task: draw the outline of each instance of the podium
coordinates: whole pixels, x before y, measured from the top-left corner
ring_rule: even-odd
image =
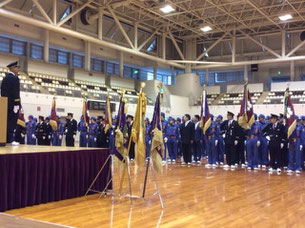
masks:
[[[0,131],[0,148],[2,145],[2,147],[6,145],[7,135],[7,111],[8,101],[7,97],[0,97]]]

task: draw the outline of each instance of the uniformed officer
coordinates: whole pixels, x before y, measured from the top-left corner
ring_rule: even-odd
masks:
[[[161,124],[163,136],[164,144],[164,156],[162,160],[164,161],[162,162],[166,161],[167,156],[168,158],[167,145],[167,139],[165,139],[166,137],[166,130],[168,123],[165,118],[165,113],[163,112],[161,112]]]
[[[101,116],[99,116],[98,119],[98,124],[97,122],[98,127],[97,138],[97,147],[102,148],[109,148],[109,145],[110,131],[105,132],[105,122],[103,117]]]
[[[144,124],[145,122],[145,137],[146,153],[146,157],[147,159],[150,155],[151,143],[152,136],[151,138],[151,130],[154,130],[152,129],[151,128],[150,122],[148,117],[147,119],[146,117]]]
[[[51,145],[52,135],[53,130],[51,125],[50,124],[50,118],[49,116],[45,118],[45,126],[44,137],[45,135],[44,145],[49,146]]]
[[[79,123],[78,123],[79,139],[79,147],[87,147],[88,141],[88,128],[87,124],[84,120],[84,118],[85,117],[81,116],[81,119]]]
[[[216,122],[219,134],[218,139],[218,143],[216,153],[216,165],[219,164],[222,166],[223,166],[224,162],[224,142],[222,133],[220,127],[223,121],[223,117],[222,115],[218,115]]]
[[[271,114],[270,123],[263,130],[264,136],[266,136],[267,140],[269,140],[270,161],[270,166],[269,172],[273,172],[273,170],[278,170],[276,171],[281,172],[281,168],[283,168],[282,157],[282,150],[280,150],[284,147],[284,143],[286,139],[285,129],[284,125],[279,122],[278,120],[278,116],[274,114]]]
[[[297,120],[297,124],[295,129],[291,134],[289,138],[289,154],[288,173],[291,173],[295,171],[299,175],[302,169],[301,161],[302,163],[301,144],[301,136],[303,128],[299,121],[299,120],[298,116],[295,116],[296,120]]]
[[[35,138],[37,138],[37,145],[45,145],[45,135],[44,137],[45,127],[44,118],[43,116],[39,116],[37,126],[36,124]]]
[[[131,135],[132,125],[133,127],[133,121],[134,117],[131,115],[127,115],[126,120],[126,124],[128,131],[127,129],[128,138],[127,142],[129,143]],[[129,154],[129,158],[132,162],[134,160],[135,156],[135,143],[131,140],[130,145]]]
[[[281,159],[284,170],[287,170],[288,168],[289,153],[288,146],[289,142],[288,138],[285,138],[284,145],[282,149],[281,147],[281,154],[282,158]],[[286,128],[284,119],[284,115],[281,113],[279,116],[279,123],[283,124],[285,127]]]
[[[61,121],[59,116],[56,116],[57,128],[56,130],[53,130],[52,137],[52,145],[55,146],[61,146],[62,144],[62,140],[64,129],[63,123]]]
[[[237,168],[238,164],[241,164],[241,167],[244,168],[245,166],[245,150],[246,134],[246,130],[243,128],[238,124],[237,127],[237,140],[238,142],[236,146],[237,158],[237,163],[236,161],[235,165]]]
[[[9,73],[6,74],[6,77],[3,78],[1,86],[1,97],[7,97],[8,99],[7,116],[7,138],[6,142],[11,145],[16,146],[20,144],[18,143],[13,141],[13,137],[14,131],[16,127],[18,115],[18,113],[20,105],[20,84],[18,76],[19,70],[18,62],[13,62],[6,66],[9,68]]]
[[[35,133],[36,129],[36,123],[33,118],[33,115],[29,115],[28,118],[28,122],[26,124],[26,129],[27,141],[27,145],[36,145]]]
[[[97,140],[98,126],[96,122],[96,118],[92,116],[91,119],[91,123],[89,124],[88,141],[88,147],[97,147]]]
[[[246,144],[247,150],[247,154],[248,170],[255,169],[253,170],[257,170],[259,169],[258,164],[259,166],[258,157],[258,149],[261,143],[260,142],[259,138],[261,134],[261,126],[256,120],[257,120],[257,116],[255,115],[255,121],[252,125],[250,130],[246,131],[248,132],[247,137]]]
[[[64,128],[65,130],[66,142],[66,146],[73,147],[74,147],[75,138],[77,131],[77,121],[73,119],[73,113],[68,113],[67,117],[67,121]]]
[[[193,158],[195,163],[200,164],[201,162],[202,148],[201,150],[202,140],[202,135],[203,133],[201,128],[200,127],[200,119],[199,115],[195,115],[193,119],[193,121],[195,125],[194,139],[193,148]]]
[[[226,168],[231,167],[231,169],[235,169],[235,164],[236,164],[238,160],[238,156],[236,150],[236,146],[238,143],[238,125],[237,121],[233,120],[234,116],[235,115],[231,112],[227,112],[227,120],[222,123],[220,128],[224,136],[225,149],[226,155],[226,159],[227,163],[228,164],[224,165],[224,169],[228,169]]]
[[[258,159],[260,163],[258,164],[262,165],[262,169],[266,169],[266,165],[267,167],[269,164],[268,147],[268,141],[264,135],[263,133],[263,129],[268,125],[268,123],[265,119],[265,116],[262,114],[260,114],[259,117],[259,122],[261,130],[261,133],[259,138],[260,142],[259,153],[259,158]],[[260,156],[261,154],[261,158]]]
[[[174,164],[176,163],[177,155],[177,143],[179,136],[178,128],[175,124],[175,120],[173,117],[169,117],[169,122],[166,128],[166,131],[165,138],[167,142],[167,145],[169,154],[168,161],[173,163]]]
[[[212,114],[211,117],[211,123],[210,127],[206,130],[205,135],[206,147],[208,159],[208,163],[206,165],[207,169],[208,168],[212,167],[215,168],[217,167],[216,162],[216,158],[218,143],[218,138],[220,134],[219,129],[217,126],[217,125],[213,119],[214,118]]]

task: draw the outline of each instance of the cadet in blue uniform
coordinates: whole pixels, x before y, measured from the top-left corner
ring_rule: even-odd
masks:
[[[66,141],[66,146],[73,147],[74,147],[75,136],[77,132],[77,121],[73,119],[73,113],[68,113],[67,120],[67,121],[64,128],[65,129]]]
[[[39,116],[38,121],[39,121],[37,125],[36,126],[35,134],[35,138],[37,138],[37,145],[45,145],[45,135],[44,137],[45,127],[44,118],[43,116]]]
[[[18,62],[14,62],[6,66],[9,68],[9,73],[6,74],[6,77],[3,78],[1,86],[1,97],[7,97],[8,101],[7,114],[7,138],[6,142],[14,146],[15,145],[19,145],[19,143],[13,142],[13,136],[17,123],[18,113],[20,105],[20,84],[18,76],[19,70]]]
[[[167,150],[167,139],[165,139],[166,137],[166,129],[168,124],[166,120],[165,119],[165,113],[163,112],[161,112],[161,123],[163,136],[164,144],[164,156],[162,160],[165,161],[166,161],[166,157],[168,157]]]
[[[27,141],[27,145],[36,145],[35,133],[36,127],[36,123],[33,119],[33,117],[34,116],[30,115],[28,117],[28,122],[26,124],[26,129]]]
[[[146,157],[147,159],[150,155],[151,143],[151,127],[150,123],[149,118],[146,118],[145,121],[145,136],[146,152]]]
[[[284,125],[279,122],[278,121],[278,116],[273,114],[272,114],[270,119],[270,123],[263,129],[264,136],[269,140],[270,162],[270,166],[269,172],[273,172],[271,171],[276,170],[281,173],[281,168],[283,167],[282,158],[282,150],[280,150],[284,147],[284,143],[286,140],[286,136],[285,129]]]
[[[88,128],[83,116],[81,116],[81,119],[79,123],[78,123],[79,139],[79,147],[87,147],[88,139]]]
[[[169,117],[169,123],[166,128],[166,138],[169,155],[168,161],[170,162],[170,161],[174,164],[175,164],[177,156],[177,141],[179,137],[179,130],[177,126],[175,124],[175,120],[173,117]]]
[[[223,119],[223,118],[220,114],[217,118],[216,122],[219,133],[218,139],[218,143],[216,153],[217,151],[216,158],[216,165],[219,164],[222,166],[223,166],[224,162],[224,145],[223,136],[220,127],[222,123]]]
[[[193,156],[194,162],[198,163],[199,165],[201,162],[201,157],[202,151],[201,146],[203,131],[202,133],[202,128],[200,128],[200,119],[199,115],[195,115],[193,119],[194,120],[195,128],[194,136],[193,151]]]
[[[263,130],[268,124],[267,120],[266,122],[265,120],[265,116],[262,114],[260,114],[259,117],[259,122],[261,130],[261,133],[259,138],[260,142],[260,145],[259,150],[261,153],[261,158],[259,158],[259,161],[261,161],[262,168],[265,169],[269,164],[268,147],[268,141],[264,135],[263,134]],[[259,154],[260,156],[260,153]]]
[[[301,143],[301,136],[303,127],[301,125],[298,120],[299,120],[298,116],[295,116],[296,119],[298,123],[297,124],[295,129],[292,133],[289,138],[289,154],[288,173],[292,173],[294,170],[299,175],[302,169],[301,161],[302,163],[301,147],[300,149]]]
[[[51,145],[52,135],[53,130],[50,124],[50,118],[49,116],[45,118],[45,124],[44,139],[44,145],[49,146]]]
[[[64,128],[63,124],[60,120],[60,117],[58,116],[56,116],[57,120],[56,119],[57,125],[57,129],[55,130],[53,130],[52,137],[52,145],[55,146],[61,146],[62,144],[62,138],[64,130]]]
[[[180,131],[181,123],[181,119],[179,116],[176,120],[176,124],[178,128],[179,132],[179,136],[177,146],[177,157],[181,157],[182,156],[181,147],[182,143],[181,145],[181,136]]]
[[[260,125],[256,120],[257,120],[257,116],[255,115],[255,121],[252,125],[250,130],[248,130],[247,138],[246,143],[247,150],[247,154],[248,170],[255,169],[253,170],[258,170],[258,149],[260,145],[260,141],[259,138],[261,134],[261,129]]]
[[[91,123],[89,124],[88,141],[88,147],[97,147],[97,136],[98,126],[96,122],[96,118],[95,117],[91,117]]]
[[[206,164],[206,167],[209,168],[212,166],[214,168],[216,168],[217,167],[216,162],[216,157],[218,142],[218,138],[220,133],[218,128],[217,125],[213,119],[214,118],[212,114],[211,117],[211,121],[212,121],[210,126],[206,131],[205,135],[206,143],[206,147],[208,159],[208,164]]]

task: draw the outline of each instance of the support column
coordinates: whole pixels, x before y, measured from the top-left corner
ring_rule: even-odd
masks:
[[[295,81],[295,63],[296,62],[292,61],[290,63],[290,79],[291,81]]]
[[[166,59],[166,33],[163,33],[162,36],[162,58],[165,59]]]
[[[91,43],[87,41],[85,41],[85,69],[86,71],[90,71],[90,67],[91,63],[90,65],[91,57]]]
[[[191,65],[192,64],[186,64],[185,73],[188,74],[186,73],[190,74],[192,72]]]
[[[155,64],[153,68],[154,80],[157,80],[157,64]]]
[[[281,38],[282,44],[282,50],[281,48],[282,52],[282,57],[285,57],[285,53],[286,41],[286,32],[283,30],[281,34],[282,36],[282,40]]]
[[[99,8],[98,17],[98,39],[102,40],[103,38],[103,9],[101,8]]]
[[[44,32],[44,61],[47,62],[49,61],[49,30],[45,29]]]
[[[174,67],[172,66],[170,66],[171,74],[171,85],[173,85],[174,81]]]
[[[119,63],[120,71],[120,77],[123,78],[124,68],[124,53],[122,52],[120,52],[120,59]]]
[[[136,50],[138,47],[138,22],[135,22],[134,25],[134,46]]]
[[[232,63],[235,63],[236,51],[236,38],[237,37],[233,36],[232,41]]]
[[[247,81],[248,81],[248,65],[245,65],[244,68],[244,80]]]
[[[207,85],[208,87],[209,83],[209,69],[206,69],[205,72],[205,85]]]

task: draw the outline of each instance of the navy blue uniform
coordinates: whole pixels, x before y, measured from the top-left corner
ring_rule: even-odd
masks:
[[[81,120],[78,124],[78,130],[80,134],[79,135],[79,146],[82,147],[87,147],[88,139],[87,141],[88,137],[88,130],[86,122],[83,120]]]
[[[193,147],[193,155],[194,161],[198,163],[199,162],[201,161],[201,157],[202,151],[201,147],[202,143],[202,137],[203,133],[202,130],[199,125],[200,125],[199,121],[196,123],[195,124],[194,140]]]
[[[168,139],[167,144],[169,155],[169,159],[173,161],[176,161],[177,155],[177,142],[179,135],[178,131],[179,131],[177,126],[174,124],[168,124],[166,128],[166,134],[165,134],[167,138]]]
[[[64,130],[65,128],[66,142],[66,146],[73,147],[74,147],[74,143],[75,141],[74,139],[77,132],[77,121],[73,119],[70,120],[69,119],[65,125]]]
[[[302,157],[300,148],[301,142],[301,136],[303,127],[298,123],[295,129],[292,133],[289,138],[289,158],[288,169],[292,171],[301,171],[302,167],[301,161],[302,163]]]
[[[26,129],[27,141],[27,145],[36,145],[36,140],[34,136],[35,134],[36,126],[36,122],[33,120],[31,120],[26,123]]]
[[[45,138],[44,134],[45,130],[46,127],[44,122],[40,122],[42,123],[38,123],[36,126],[36,129],[35,134],[37,141],[37,145],[45,145]]]
[[[15,128],[16,128],[18,115],[18,110],[14,112],[14,106],[19,106],[20,104],[20,84],[18,76],[16,76],[11,72],[9,72],[3,79],[1,86],[1,97],[7,97],[8,99],[8,103],[7,124],[7,143],[11,143],[13,140],[13,136]]]
[[[210,127],[206,130],[205,134],[206,142],[206,147],[208,159],[208,164],[212,165],[216,165],[216,162],[217,146],[215,143],[216,139],[217,141],[220,133],[216,123],[214,122],[216,121],[212,121]],[[217,143],[218,145],[218,140]]]
[[[147,159],[150,155],[151,143],[152,136],[151,138],[151,125],[149,124],[147,124],[145,128],[145,136],[146,152],[146,157]]]
[[[164,149],[164,156],[162,160],[164,161],[166,160],[167,152],[167,142],[166,144],[164,140],[166,136],[166,130],[168,123],[166,120],[161,120],[162,131],[163,135]]]
[[[88,140],[88,147],[97,147],[97,138],[98,128],[98,124],[94,122],[89,125]]]
[[[61,146],[62,144],[62,138],[64,130],[63,122],[59,121],[57,123],[57,129],[55,130],[53,130],[52,135],[52,145],[55,146]]]
[[[247,157],[248,167],[253,169],[258,167],[259,162],[258,161],[258,144],[259,138],[261,134],[261,127],[259,123],[258,122],[254,122],[251,127],[252,128],[248,131],[248,135],[246,143],[247,151]]]
[[[268,141],[265,136],[264,136],[262,132],[263,132],[264,128],[268,125],[268,122],[259,122],[261,129],[261,133],[259,139],[261,143],[259,148],[258,159],[259,164],[267,166],[268,164],[269,166],[268,146]]]

